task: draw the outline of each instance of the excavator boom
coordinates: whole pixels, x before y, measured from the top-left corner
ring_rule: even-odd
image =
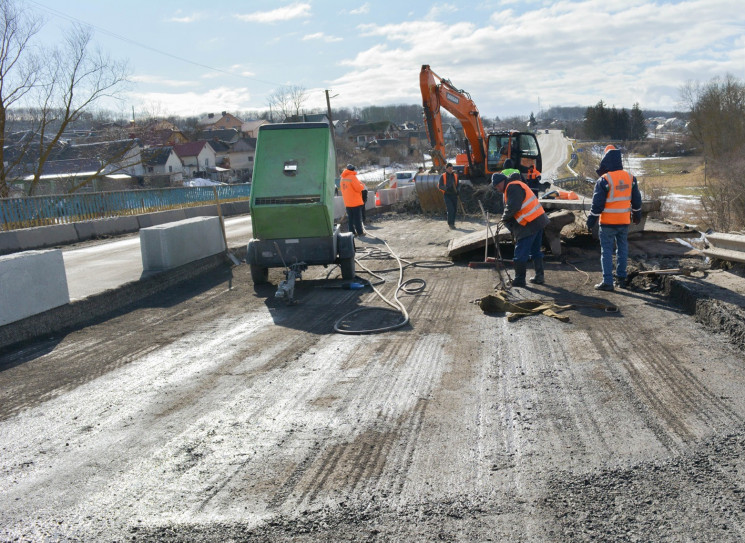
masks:
[[[485,131],[478,109],[468,93],[455,87],[449,80],[441,78],[430,69],[429,65],[423,65],[420,74],[420,85],[423,101],[423,108],[427,133],[433,149],[432,156],[433,166],[440,171],[444,168],[446,162],[444,137],[440,109],[442,107],[458,119],[461,124],[470,147],[469,162],[469,168],[471,176],[483,176],[486,155],[485,150]]]

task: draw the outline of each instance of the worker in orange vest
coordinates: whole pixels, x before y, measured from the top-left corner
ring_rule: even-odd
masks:
[[[519,287],[526,287],[525,279],[528,260],[532,258],[536,274],[529,281],[535,284],[545,284],[543,255],[541,251],[544,229],[550,222],[537,197],[525,182],[521,180],[519,173],[515,173],[509,178],[499,172],[492,175],[492,187],[502,193],[505,205],[501,220],[510,231],[515,239],[515,246],[513,259],[515,275],[512,285]]]
[[[609,144],[605,149],[597,173],[599,177],[595,184],[591,210],[586,222],[588,229],[592,230],[599,220],[599,236],[601,247],[601,261],[603,281],[595,285],[595,289],[605,291],[614,291],[613,257],[616,253],[615,285],[624,289],[627,285],[628,233],[630,223],[640,224],[641,218],[642,197],[635,177],[623,169],[621,151]]]
[[[453,165],[447,162],[446,169],[439,181],[438,188],[443,194],[444,201],[446,206],[448,227],[455,230],[455,222],[459,190],[458,185],[458,176],[453,170]]]
[[[345,170],[341,173],[340,180],[340,188],[347,214],[349,231],[356,236],[361,236],[365,235],[362,224],[362,211],[364,204],[362,195],[362,191],[366,189],[365,185],[357,178],[355,165],[348,164]]]

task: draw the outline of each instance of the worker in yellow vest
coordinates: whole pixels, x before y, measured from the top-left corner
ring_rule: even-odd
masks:
[[[545,284],[543,255],[541,249],[544,229],[550,222],[536,195],[521,178],[519,173],[513,173],[509,180],[504,174],[496,173],[492,175],[492,187],[503,194],[505,207],[502,216],[502,221],[515,238],[515,246],[513,260],[515,275],[512,286],[525,287],[526,283],[525,278],[528,259],[533,259],[535,274],[529,281],[535,284]]]
[[[592,230],[599,220],[599,236],[601,247],[601,261],[603,281],[595,285],[595,290],[614,291],[614,285],[623,288],[627,287],[628,232],[630,223],[640,224],[641,218],[642,197],[635,177],[623,169],[621,151],[609,144],[605,149],[597,173],[599,177],[595,184],[591,210],[586,222],[588,229]],[[616,256],[615,283],[613,273],[613,259],[614,251]]]

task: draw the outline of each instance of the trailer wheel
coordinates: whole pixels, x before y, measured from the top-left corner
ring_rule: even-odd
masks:
[[[354,279],[356,271],[355,266],[355,262],[354,257],[350,257],[346,258],[340,258],[339,263],[341,269],[342,279],[346,280],[350,280]]]
[[[255,285],[256,284],[264,284],[268,282],[268,268],[259,266],[255,264],[250,264],[250,269],[251,277]]]

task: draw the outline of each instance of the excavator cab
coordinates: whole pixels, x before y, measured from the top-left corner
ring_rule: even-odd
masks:
[[[542,170],[542,160],[536,136],[529,132],[508,131],[489,134],[487,144],[487,171],[491,173],[501,171],[504,167],[505,160],[511,159],[514,167],[526,173],[531,165],[540,171]]]

